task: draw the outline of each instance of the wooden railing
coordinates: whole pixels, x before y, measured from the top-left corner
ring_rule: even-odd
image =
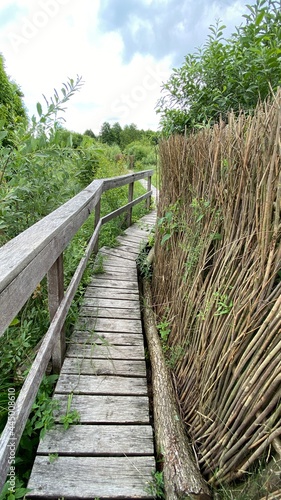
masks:
[[[113,178],[95,180],[84,190],[56,210],[10,241],[0,249],[0,337],[34,291],[39,282],[47,275],[48,281],[48,300],[51,323],[16,401],[0,439],[0,493],[4,484],[10,465],[11,450],[16,450],[48,364],[51,359],[54,373],[59,373],[63,360],[66,347],[63,328],[66,317],[88,261],[91,254],[97,250],[99,233],[102,225],[122,213],[127,211],[127,226],[131,224],[133,206],[145,200],[149,209],[151,201],[151,178],[153,171],[149,170]],[[64,293],[63,251],[93,210],[95,210],[95,220],[91,239],[66,291]],[[102,218],[100,216],[101,196],[105,191],[128,184],[128,203],[124,206]],[[134,181],[148,177],[147,192],[143,195],[133,200]]]

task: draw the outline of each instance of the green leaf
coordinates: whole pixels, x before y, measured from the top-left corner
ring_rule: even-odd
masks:
[[[161,241],[161,246],[163,246],[166,241],[167,241],[171,238],[171,234],[170,233],[166,233],[163,237]]]
[[[42,107],[40,103],[38,101],[36,105],[36,106],[39,117],[43,116],[42,115]]]
[[[6,131],[0,131],[0,140],[4,139],[7,135],[9,133]]]

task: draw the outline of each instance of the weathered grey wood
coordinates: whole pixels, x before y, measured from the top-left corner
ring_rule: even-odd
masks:
[[[123,266],[119,265],[114,265],[114,263],[110,261],[109,263],[103,266],[104,272],[105,273],[101,273],[101,277],[104,274],[114,272],[116,277],[119,277],[124,280],[126,277],[129,270],[131,276],[134,281],[137,281],[137,269],[131,268],[128,270],[129,269],[125,267],[124,268],[125,264],[123,260]],[[122,276],[119,275],[123,275],[123,278],[120,277]],[[119,264],[119,260],[117,264]]]
[[[80,317],[98,317],[102,318],[123,319],[141,319],[140,312],[139,308],[132,309],[127,309],[107,308],[103,307],[102,309],[97,305],[90,306],[82,306],[80,309]]]
[[[124,310],[131,310],[131,309],[135,312],[139,312],[140,308],[139,301],[135,300],[127,300],[107,298],[97,298],[85,297],[82,304],[80,311],[81,312],[83,307],[97,307],[102,314],[105,308],[115,308]]]
[[[83,317],[79,317],[77,321],[75,328],[81,330],[85,329],[90,330],[102,332],[112,332],[135,333],[142,333],[142,326],[140,320],[130,319],[125,319],[116,321],[110,318],[93,318],[89,317],[86,319]]]
[[[136,198],[136,199],[125,205],[105,216],[101,219],[102,223],[103,224],[104,224],[115,218],[134,206],[145,200],[150,196],[151,196],[152,192],[150,192]]]
[[[96,344],[92,345],[70,344],[67,351],[67,357],[83,358],[102,359],[107,359],[111,360],[115,359],[130,360],[142,360],[144,356],[143,346],[131,346],[117,345],[118,346],[109,345],[111,346],[99,345]]]
[[[136,345],[143,346],[143,335],[141,334],[126,333],[104,332],[80,331],[75,330],[72,335],[70,343],[85,344],[95,344],[107,346],[118,345],[129,345],[134,346]]]
[[[111,423],[124,423],[149,424],[149,417],[148,398],[145,396],[107,396],[78,395],[74,394],[72,398],[70,411],[77,410],[80,416],[80,423],[102,423],[106,424]],[[66,414],[68,403],[68,395],[58,394],[54,394],[54,400],[59,402],[61,408],[54,412],[56,422],[59,422],[60,418]]]
[[[112,454],[123,456],[154,455],[152,427],[149,425],[91,425],[71,426],[66,432],[61,425],[57,425],[48,432],[40,443],[38,449],[38,454],[42,455],[44,454],[55,453],[71,455],[112,456]]]
[[[154,497],[147,492],[147,487],[151,480],[151,475],[155,467],[155,462],[153,457],[117,457],[113,458],[101,457],[60,457],[51,464],[48,457],[42,456],[38,456],[35,461],[29,484],[33,491],[28,494],[28,498],[46,498],[43,492],[48,492],[47,498],[82,498],[92,500],[96,498],[107,499],[150,499]]]
[[[130,180],[132,182],[148,177],[149,175],[153,175],[153,170],[148,170],[144,171],[133,173],[126,174],[122,176],[112,178],[104,179],[103,180],[103,190],[105,191],[116,187],[120,187],[124,185],[129,184]]]
[[[52,320],[63,298],[64,294],[64,283],[63,260],[63,255],[61,254],[53,265],[48,272],[47,278],[48,280],[48,303],[50,318]],[[64,326],[59,333],[55,343],[52,355],[52,368],[54,373],[58,374],[60,371],[65,353],[66,347]]]
[[[65,394],[74,393],[72,394],[97,395],[108,395],[143,396],[147,396],[147,382],[146,378],[135,378],[111,376],[74,375],[66,374],[61,374],[57,383],[55,391],[56,393]]]
[[[134,186],[134,182],[132,182],[128,184],[128,202],[130,203],[133,199]],[[131,206],[128,210],[127,217],[127,222],[126,220],[127,226],[127,227],[131,226],[132,222],[132,208]]]
[[[107,280],[122,280],[127,281],[131,283],[136,287],[134,288],[138,288],[138,282],[137,275],[135,271],[135,269],[127,269],[127,272],[122,272],[117,273],[113,271],[107,271],[104,273],[94,275],[96,276],[92,279],[91,283],[93,283],[96,279],[98,284],[102,281]]]
[[[95,213],[94,228],[95,229],[100,221],[101,207],[101,201],[100,198],[96,205],[95,209]],[[98,238],[96,242],[96,243],[93,249],[93,253],[94,251],[95,255],[98,251]]]
[[[61,374],[67,373],[72,374],[107,375],[116,375],[136,377],[146,377],[146,367],[144,359],[141,360],[123,359],[122,360],[109,358],[99,359],[77,358],[66,357],[62,367]]]
[[[141,249],[141,245],[140,241],[134,241],[130,240],[128,236],[121,236],[123,237],[118,237],[117,240],[120,244],[120,245],[124,245],[131,248],[136,252],[139,253]]]
[[[57,210],[36,224],[0,249],[0,263],[4,270],[0,278],[0,335],[20,309],[37,285],[50,269],[61,254],[77,231],[100,201],[101,193],[112,187],[124,185],[150,173],[139,173],[112,180],[108,179],[95,181],[82,192]],[[8,467],[9,442],[13,431],[13,444],[17,445],[50,357],[54,346],[55,338],[62,329],[66,315],[90,255],[96,246],[99,230],[102,222],[96,214],[96,228],[83,257],[59,306],[33,365],[26,380],[15,407],[15,412],[18,416],[15,426],[12,430],[7,425],[2,434],[0,441],[0,489],[2,488]],[[151,193],[147,193],[144,197],[134,200],[132,206],[141,199],[146,199]],[[127,258],[126,267],[131,267]],[[131,357],[137,359],[136,348],[135,354]],[[112,354],[117,356],[117,350]],[[124,208],[128,209],[130,205]]]
[[[77,289],[96,240],[100,227],[99,223],[86,249],[84,258],[82,258],[79,265],[61,302],[46,334],[17,399],[15,406],[14,413],[17,416],[12,427],[8,421],[0,437],[0,491],[4,484],[9,467],[8,461],[10,450],[9,446],[11,443],[17,447],[35,398],[44,375],[54,347],[57,336],[63,327],[68,311]]]
[[[126,262],[131,261],[135,266],[135,254],[133,254],[130,252],[125,251],[116,247],[118,248],[108,249],[103,249],[102,253],[107,255],[114,256],[121,258],[126,260]]]
[[[138,285],[136,282],[132,282],[120,279],[108,279],[104,276],[99,278],[96,277],[90,281],[90,286],[96,286],[100,288],[102,287],[109,288],[118,288],[125,291],[133,291],[138,292]]]
[[[1,277],[0,282],[0,335],[4,331],[50,268],[89,215],[89,211],[93,209],[101,194],[102,182],[95,181],[89,187],[89,192],[85,190],[51,214],[34,225],[0,248]]]
[[[151,190],[151,177],[149,174],[147,181],[147,191],[150,192]],[[147,198],[146,207],[149,211],[151,204],[151,195]]]
[[[139,295],[137,291],[133,291],[127,290],[125,292],[120,288],[100,288],[96,286],[88,286],[88,287],[85,293],[85,298],[93,297],[98,298],[119,299],[123,301],[131,301],[133,300],[138,301],[139,299]]]
[[[117,248],[114,249],[110,248],[104,247],[100,250],[100,254],[104,257],[111,258],[115,258],[116,260],[116,264],[121,264],[119,265],[124,266],[124,255],[119,256]],[[135,264],[135,259],[126,259],[126,264],[128,269],[135,269],[136,263]]]

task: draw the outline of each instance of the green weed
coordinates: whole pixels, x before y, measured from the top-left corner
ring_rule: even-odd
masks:
[[[152,479],[148,485],[147,488],[147,492],[151,495],[156,499],[163,499],[165,498],[165,494],[164,481],[163,472],[162,472],[157,471],[152,473]]]
[[[78,411],[76,410],[70,410],[72,402],[73,397],[73,393],[70,393],[68,397],[66,413],[60,417],[60,423],[62,423],[65,430],[66,430],[73,424],[78,424],[80,421],[80,415]]]

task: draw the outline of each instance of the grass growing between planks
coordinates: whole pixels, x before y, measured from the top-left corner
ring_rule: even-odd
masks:
[[[252,473],[252,468],[260,458],[273,456],[277,441],[281,434],[281,343],[280,339],[281,321],[281,244],[281,166],[280,161],[281,89],[271,101],[259,106],[252,117],[241,114],[237,119],[230,113],[227,121],[188,137],[176,136],[160,144],[162,195],[159,201],[155,267],[153,279],[154,295],[159,324],[164,318],[171,327],[166,344],[172,352],[178,351],[171,364],[175,375],[184,419],[197,451],[201,469],[212,485],[226,484]]]

